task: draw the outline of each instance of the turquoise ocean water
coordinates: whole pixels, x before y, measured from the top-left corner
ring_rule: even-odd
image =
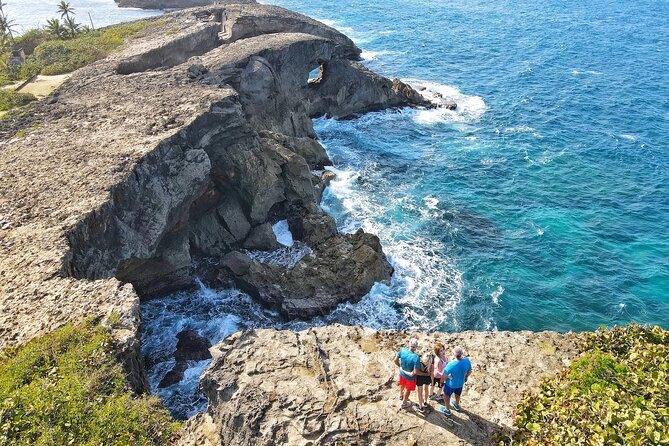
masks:
[[[329,1],[280,1],[280,5],[323,19],[351,35],[365,52],[368,66],[387,76],[395,76],[455,98],[461,106],[455,113],[432,111],[426,112],[378,113],[344,123],[322,120],[316,126],[337,168],[347,175],[335,183],[325,203],[343,227],[359,225],[378,233],[398,266],[399,276],[385,295],[408,326],[425,329],[582,330],[632,321],[669,325],[669,3],[652,1],[529,2],[449,1],[374,1],[334,8]]]
[[[459,109],[386,111],[343,122],[321,119],[316,122],[318,134],[334,162],[338,178],[326,193],[322,205],[336,218],[341,231],[352,231],[360,227],[378,234],[397,271],[390,286],[378,285],[359,303],[343,305],[326,318],[288,324],[234,291],[199,290],[145,303],[144,349],[152,360],[151,381],[156,384],[168,369],[177,331],[194,327],[213,341],[248,325],[299,328],[315,324],[339,322],[377,327],[434,330],[587,330],[634,321],[669,327],[669,3],[652,1],[530,2],[448,1],[374,1],[345,4],[316,0],[282,0],[275,3],[322,20],[350,35],[364,51],[365,65],[387,76],[403,78],[434,99],[439,94],[456,100]],[[187,416],[204,407],[205,401],[193,389],[206,362],[195,364],[185,382],[159,392],[177,416]]]
[[[323,204],[345,232],[362,227],[378,234],[397,271],[390,286],[378,285],[359,303],[341,306],[325,319],[287,323],[234,290],[210,290],[202,286],[198,291],[175,294],[143,304],[143,346],[154,388],[171,366],[176,332],[193,327],[213,342],[248,325],[300,328],[315,324],[341,322],[376,327],[455,331],[468,329],[529,330],[586,330],[633,321],[669,326],[669,4],[665,1],[446,1],[374,1],[347,3],[318,0],[280,0],[275,3],[322,20],[351,36],[364,51],[365,64],[382,74],[407,80],[430,97],[447,96],[460,104],[454,112],[442,110],[408,110],[373,113],[352,121],[317,120],[316,128],[334,163],[338,178],[327,192]],[[158,392],[177,416],[189,416],[206,404],[195,388],[206,362],[193,363],[184,382]],[[108,0],[73,2],[74,8],[92,8],[94,20],[113,22],[156,13],[117,9]],[[18,4],[33,22],[41,19],[34,8],[49,8],[45,2],[8,1],[10,14]]]

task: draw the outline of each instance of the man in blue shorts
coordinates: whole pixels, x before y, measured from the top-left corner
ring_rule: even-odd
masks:
[[[418,345],[417,339],[412,338],[409,343],[409,348],[403,348],[396,354],[394,362],[400,369],[399,383],[400,389],[400,398],[402,401],[400,408],[405,409],[411,407],[411,403],[408,401],[409,395],[412,391],[416,389],[416,373],[420,368],[420,358],[416,352]],[[418,410],[422,412],[422,408]]]
[[[443,374],[446,378],[443,388],[445,406],[440,406],[439,410],[447,415],[451,415],[451,408],[460,411],[460,399],[463,387],[472,370],[471,364],[468,358],[463,357],[463,349],[457,345],[453,350],[455,359],[449,362],[446,366]],[[454,394],[454,401],[450,396]]]

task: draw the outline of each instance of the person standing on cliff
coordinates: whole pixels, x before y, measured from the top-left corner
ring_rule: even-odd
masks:
[[[443,388],[444,380],[443,376],[444,370],[448,362],[445,357],[446,353],[445,347],[442,343],[438,342],[434,344],[433,352],[435,356],[433,366],[433,378],[431,388],[431,393],[430,400],[443,401],[442,388]]]
[[[451,415],[451,408],[460,411],[460,399],[464,385],[471,373],[472,369],[469,358],[464,357],[464,353],[462,347],[456,346],[453,350],[454,360],[450,361],[444,369],[444,375],[446,378],[443,389],[444,397],[444,406],[439,407],[440,411],[447,415]],[[454,394],[454,400],[450,398]]]
[[[416,353],[418,346],[418,339],[412,338],[409,343],[409,348],[403,348],[396,354],[394,362],[400,368],[399,375],[400,397],[402,401],[400,408],[405,410],[411,406],[409,399],[410,392],[416,389],[416,374],[420,368],[420,358]]]

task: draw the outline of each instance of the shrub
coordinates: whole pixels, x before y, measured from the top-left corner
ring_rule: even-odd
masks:
[[[116,357],[114,342],[109,330],[86,320],[77,326],[69,324],[53,333],[33,340],[23,347],[5,352],[0,359],[0,444],[63,445],[69,444],[90,445],[154,445],[168,442],[181,424],[173,420],[155,397],[133,396]]]
[[[44,42],[53,38],[47,31],[40,29],[32,29],[28,31],[15,38],[14,47],[23,49],[26,55],[31,55],[34,51],[37,46]]]
[[[43,30],[32,30],[17,38],[17,47],[23,46],[28,56],[25,63],[17,70],[10,73],[5,63],[4,68],[0,73],[0,83],[2,79],[11,80],[25,79],[34,74],[54,75],[68,73],[105,57],[126,40],[141,36],[143,31],[159,26],[165,23],[164,19],[143,20],[115,25],[99,29],[80,33],[75,38],[63,40]]]
[[[10,88],[0,88],[0,111],[6,111],[15,107],[25,105],[32,101],[36,101],[36,98],[33,94],[17,92]]]
[[[582,347],[586,352],[567,369],[554,378],[543,382],[538,393],[525,396],[517,409],[514,423],[517,428],[512,445],[565,445],[576,444],[599,445],[669,445],[669,332],[660,328],[632,324],[627,327],[601,328],[596,332],[585,334]]]

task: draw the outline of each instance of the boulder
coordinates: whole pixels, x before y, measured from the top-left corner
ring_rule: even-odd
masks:
[[[288,318],[307,318],[325,314],[340,303],[360,300],[376,282],[388,282],[394,270],[382,252],[380,243],[377,237],[360,230],[354,234],[331,236],[315,246],[313,252],[307,255],[290,268],[277,265],[264,264],[238,252],[229,253],[220,261],[221,272],[218,278],[220,284],[234,283],[238,288],[247,293],[264,305],[279,311]]]
[[[177,334],[177,343],[176,350],[173,355],[175,359],[176,363],[172,370],[166,374],[159,384],[159,388],[168,387],[181,381],[188,366],[188,361],[197,361],[210,359],[212,356],[209,350],[212,347],[210,341],[193,330],[184,330]]]
[[[278,242],[275,234],[270,223],[264,223],[253,228],[244,242],[244,247],[249,250],[272,251],[280,248],[281,246]]]

